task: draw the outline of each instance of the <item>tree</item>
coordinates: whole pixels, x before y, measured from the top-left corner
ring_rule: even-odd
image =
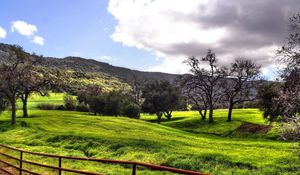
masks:
[[[73,98],[74,97],[68,94],[65,94],[64,97],[64,106],[66,110],[68,110],[72,111],[76,110],[77,102],[77,100]]]
[[[287,137],[300,141],[300,49],[300,14],[298,13],[290,18],[290,33],[285,44],[279,49],[277,53],[278,59],[282,64],[282,65],[286,65],[281,73],[281,77],[283,84],[278,93],[279,94],[272,99],[272,105],[271,109],[276,109],[274,110],[270,110],[269,113],[271,119],[277,119],[283,122],[283,138],[287,138]]]
[[[141,111],[140,106],[134,103],[129,103],[128,105],[124,105],[123,109],[122,110],[122,115],[124,115],[130,118],[134,118],[138,119],[140,117],[140,113]]]
[[[215,53],[214,53],[210,50],[209,49],[206,55],[206,56],[201,59],[198,59],[193,56],[188,58],[185,62],[190,66],[190,70],[193,75],[193,77],[190,82],[192,84],[196,87],[200,89],[205,95],[205,99],[207,102],[208,107],[209,111],[209,123],[213,123],[213,112],[215,104],[219,101],[222,96],[221,95],[221,91],[217,88],[220,87],[220,79],[225,76],[224,70],[217,65],[217,59]]]
[[[134,99],[135,104],[139,105],[140,106],[142,102],[141,95],[142,97],[142,89],[144,82],[145,81],[141,79],[134,73],[133,72],[132,79],[130,82],[132,89],[132,91]]]
[[[96,85],[90,85],[86,87],[85,88],[75,94],[77,95],[77,99],[79,102],[80,103],[84,103],[88,105],[89,105],[91,112],[93,112],[95,116],[98,113],[103,113],[103,110],[105,105],[105,101],[103,96],[99,96],[103,93],[103,89],[100,87]]]
[[[280,49],[278,51],[277,55],[280,61],[286,65],[285,69],[281,73],[281,77],[284,83],[284,84],[278,98],[276,99],[278,108],[280,109],[279,113],[280,113],[284,120],[296,121],[299,117],[300,109],[300,49],[299,51],[300,45],[300,14],[298,13],[289,19],[291,23],[290,26],[290,33],[287,39],[287,43]],[[299,124],[299,130],[300,128],[300,122]]]
[[[200,115],[202,120],[205,120],[206,118],[207,110],[208,106],[205,92],[200,88],[195,85],[198,83],[194,83],[193,80],[194,80],[193,75],[185,75],[180,78],[181,81],[182,91],[183,96],[187,98],[188,102],[188,104],[191,104],[194,110],[196,108],[198,111]]]
[[[260,66],[251,61],[252,60],[241,58],[237,58],[231,65],[227,72],[227,77],[223,78],[221,81],[221,87],[222,87],[225,99],[228,103],[228,113],[227,122],[230,122],[232,119],[232,110],[235,104],[242,103],[242,102],[251,101],[255,100],[255,96],[256,97],[254,93],[256,88],[258,84],[258,80],[260,73]]]
[[[19,90],[21,101],[22,99],[23,107],[23,117],[28,117],[28,112],[27,105],[28,99],[30,95],[31,94],[35,92],[41,94],[39,95],[44,96],[48,95],[48,91],[53,87],[55,86],[59,86],[61,76],[58,70],[42,67],[35,65],[38,61],[38,58],[36,57],[34,62],[30,62],[30,64],[26,65],[27,67],[22,76],[23,78],[19,80],[20,86],[20,92]]]
[[[0,93],[0,113],[5,110],[5,109],[7,105],[7,100],[5,99],[5,95],[2,93]]]
[[[282,88],[280,83],[274,82],[270,82],[272,83],[267,83],[260,86],[257,93],[258,104],[261,111],[263,111],[263,114],[264,118],[270,120],[268,121],[272,121],[276,120],[279,115],[279,113],[278,108],[274,108],[275,100],[276,99],[279,97],[279,94]]]
[[[0,89],[1,93],[5,94],[6,99],[8,100],[11,106],[11,110],[12,112],[11,116],[12,120],[12,124],[16,124],[16,112],[17,108],[16,106],[16,102],[20,94],[21,88],[20,82],[23,78],[24,72],[26,71],[28,62],[31,62],[31,59],[28,54],[24,52],[22,48],[19,46],[13,46],[5,50],[5,54],[1,55],[0,74]]]
[[[145,99],[142,105],[142,110],[145,112],[152,114],[156,114],[158,118],[157,117],[157,122],[160,123],[163,114],[166,118],[171,119],[172,115],[172,111],[175,109],[178,102],[179,97],[179,93],[177,88],[172,86],[168,81],[151,81],[147,83],[143,89],[142,97]]]

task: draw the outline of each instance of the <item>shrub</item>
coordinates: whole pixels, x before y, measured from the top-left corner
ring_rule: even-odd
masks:
[[[88,105],[84,103],[81,103],[76,106],[76,110],[80,112],[89,112],[90,110],[89,106]]]
[[[45,110],[64,110],[64,109],[63,105],[57,105],[46,103],[40,103],[42,104],[38,104],[37,107],[38,109]]]
[[[128,117],[131,118],[140,118],[140,114],[141,110],[139,106],[135,104],[131,103],[127,105],[126,105],[123,110],[123,115]]]
[[[66,94],[64,97],[64,102],[65,110],[69,110],[72,111],[76,110],[77,100],[75,99],[70,95]]]
[[[121,114],[121,103],[119,98],[115,96],[109,94],[109,95],[106,100],[105,108],[104,109],[104,113],[102,114],[112,116],[117,116]]]

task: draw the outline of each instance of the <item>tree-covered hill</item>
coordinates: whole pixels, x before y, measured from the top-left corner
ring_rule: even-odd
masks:
[[[78,71],[104,73],[111,76],[119,78],[126,81],[133,80],[131,79],[135,76],[139,78],[139,79],[148,80],[167,80],[172,82],[176,79],[178,75],[158,72],[145,72],[141,71],[133,70],[126,68],[114,66],[107,63],[97,61],[92,59],[88,59],[77,57],[67,57],[60,59],[62,58],[45,57],[43,60],[42,65],[49,66],[51,66],[64,69],[70,69]]]
[[[137,77],[138,79],[147,80],[167,80],[173,82],[179,75],[157,72],[148,72],[133,70],[126,68],[114,66],[104,62],[100,62],[92,59],[87,59],[79,57],[73,57],[68,57],[62,58],[46,57],[42,57],[41,65],[43,66],[69,70],[87,72],[92,72],[102,74],[106,74],[107,76],[114,77],[118,78],[124,81],[129,81],[133,79],[133,77]],[[0,43],[0,56],[5,53],[5,50],[11,49],[12,45]]]

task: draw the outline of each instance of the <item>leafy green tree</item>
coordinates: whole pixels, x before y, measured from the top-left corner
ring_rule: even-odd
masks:
[[[274,108],[275,100],[279,97],[279,93],[281,89],[281,84],[279,83],[274,82],[272,83],[262,84],[264,85],[260,86],[257,93],[258,105],[261,111],[263,111],[263,114],[264,118],[270,120],[268,121],[272,121],[276,120],[279,115],[279,113],[278,108]]]
[[[64,105],[66,110],[68,110],[72,111],[76,110],[77,102],[77,100],[72,96],[68,94],[67,94],[65,95],[64,96]]]
[[[122,114],[130,118],[136,118],[136,119],[140,118],[140,114],[141,110],[140,106],[134,103],[130,103],[128,104],[123,107]]]
[[[166,118],[171,119],[172,115],[172,112],[176,107],[178,103],[179,97],[179,90],[175,87],[174,87],[167,81],[151,81],[147,83],[143,89],[142,98],[144,98],[145,99],[142,105],[142,110],[145,112],[152,114],[156,114],[158,118],[157,117],[157,122],[160,123],[163,114]]]

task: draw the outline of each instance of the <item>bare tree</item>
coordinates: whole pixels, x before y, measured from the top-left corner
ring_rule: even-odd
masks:
[[[227,72],[227,77],[222,79],[221,87],[222,87],[224,94],[225,99],[228,103],[228,115],[227,122],[230,122],[232,119],[232,110],[235,104],[242,103],[242,102],[251,101],[255,100],[256,95],[254,94],[255,90],[255,89],[258,85],[258,80],[260,73],[260,66],[255,64],[255,63],[248,59],[238,58],[231,65]]]
[[[41,95],[41,96],[45,96],[48,95],[48,91],[52,88],[50,87],[57,86],[59,83],[59,78],[57,75],[57,70],[52,69],[43,67],[40,67],[36,65],[28,65],[27,69],[23,73],[23,78],[19,80],[20,85],[20,89],[19,93],[23,104],[23,117],[28,117],[28,113],[27,104],[29,96],[33,93],[37,93]]]
[[[130,83],[132,88],[133,98],[134,96],[134,101],[137,105],[141,106],[142,102],[142,89],[145,82],[145,81],[141,79],[134,73],[133,73],[131,82]]]
[[[187,100],[189,105],[190,103],[195,109],[195,106],[200,115],[202,120],[205,120],[206,118],[207,110],[208,106],[205,93],[202,89],[197,87],[197,83],[194,83],[193,80],[194,80],[193,75],[185,75],[181,77],[181,86],[183,87],[182,90],[182,94]]]
[[[221,85],[219,80],[224,77],[224,70],[217,65],[217,61],[215,53],[214,53],[210,50],[209,49],[206,55],[206,56],[201,59],[198,59],[192,56],[187,59],[186,62],[190,67],[191,68],[190,70],[194,76],[192,82],[191,82],[205,94],[205,98],[206,98],[209,111],[209,123],[213,123],[213,112],[215,104],[217,103],[222,96],[220,90],[217,88]],[[203,67],[206,66],[206,69]]]
[[[27,66],[25,66],[27,61],[28,61],[29,55],[25,53],[21,47],[17,46],[13,46],[13,47],[7,49],[4,54],[1,55],[0,76],[0,91],[5,95],[11,106],[12,115],[11,113],[12,120],[12,124],[16,124],[16,111],[17,109],[16,102],[20,94],[19,92],[20,92],[21,87],[19,82],[23,77],[23,72],[26,70]]]

